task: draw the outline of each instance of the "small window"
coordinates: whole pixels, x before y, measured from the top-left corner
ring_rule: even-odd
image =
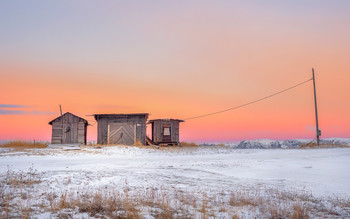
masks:
[[[163,132],[164,137],[165,136],[169,136],[170,134],[170,127],[164,127]]]

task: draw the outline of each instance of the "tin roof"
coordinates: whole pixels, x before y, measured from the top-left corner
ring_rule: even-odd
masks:
[[[161,119],[157,119],[149,120],[149,122],[160,121],[173,121],[186,122],[184,120],[176,119],[168,118],[165,118]]]
[[[92,117],[93,115],[96,120],[97,118],[98,117],[119,117],[134,116],[147,116],[150,114],[148,113],[133,113],[129,114],[93,114]]]

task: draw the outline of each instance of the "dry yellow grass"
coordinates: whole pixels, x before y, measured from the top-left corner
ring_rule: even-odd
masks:
[[[7,148],[19,148],[23,149],[38,148],[46,148],[48,143],[42,142],[37,142],[21,141],[10,141],[12,142],[3,143],[5,144],[0,144],[0,147]]]
[[[17,172],[10,169],[0,176],[0,185],[6,185],[9,189],[0,191],[0,218],[30,218],[47,211],[51,218],[70,218],[74,215],[85,213],[85,217],[104,218],[143,218],[143,214],[148,214],[155,218],[217,218],[221,217],[238,219],[247,217],[241,212],[249,212],[248,218],[311,218],[315,217],[326,218],[342,217],[350,212],[348,199],[319,199],[306,192],[288,191],[270,189],[266,190],[237,188],[226,192],[218,192],[213,196],[207,192],[185,191],[178,189],[171,190],[164,187],[155,187],[135,189],[130,190],[129,186],[122,188],[109,187],[104,189],[88,190],[81,188],[43,193],[34,187],[42,185],[41,180],[45,180],[44,173],[37,172],[32,166],[27,172]],[[35,203],[36,196],[43,200],[41,204]],[[29,178],[34,183],[28,183]],[[337,206],[338,211],[332,210]]]
[[[181,147],[182,146],[189,147],[198,147],[199,145],[193,142],[180,142]]]
[[[302,149],[319,148],[349,148],[350,146],[346,145],[330,144],[323,144],[317,145],[316,143],[310,142],[311,143],[301,144],[300,147]]]
[[[142,141],[136,141],[134,144],[134,146],[145,146],[140,142]]]

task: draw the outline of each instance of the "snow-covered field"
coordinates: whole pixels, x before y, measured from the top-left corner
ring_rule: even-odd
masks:
[[[99,191],[103,194],[113,191],[119,191],[124,201],[126,193],[132,202],[136,202],[134,197],[139,196],[139,200],[152,193],[160,196],[167,197],[169,208],[173,217],[217,217],[221,218],[242,217],[273,217],[273,204],[280,203],[276,208],[278,215],[292,214],[296,205],[311,216],[350,217],[350,148],[316,149],[236,149],[229,147],[170,148],[162,149],[115,146],[99,148],[93,147],[85,147],[80,150],[36,149],[19,151],[0,148],[1,202],[1,216],[20,216],[24,214],[17,209],[26,207],[26,214],[43,218],[57,217],[62,210],[69,217],[101,217],[104,212],[93,215],[65,206],[60,209],[52,207],[52,203],[59,204],[63,194],[73,194]],[[144,206],[141,210],[135,203],[141,217],[153,218],[163,211],[161,207]],[[25,184],[20,192],[11,178],[25,175],[32,176],[37,182]],[[262,209],[263,202],[271,201],[269,210]],[[250,203],[243,204],[242,197],[255,199]],[[5,204],[5,196],[9,199]],[[290,207],[290,211],[282,211]],[[183,197],[179,199],[179,192]],[[195,199],[191,201],[182,199]],[[203,211],[204,201],[206,207]]]

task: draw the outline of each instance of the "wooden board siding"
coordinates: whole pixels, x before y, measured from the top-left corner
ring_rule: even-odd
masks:
[[[87,134],[86,136],[87,126],[83,123],[85,122],[80,121],[78,124],[77,131],[77,136],[78,134],[77,140],[79,144],[86,144],[86,138]]]
[[[52,134],[51,143],[54,144],[86,144],[87,132],[86,134],[88,122],[87,121],[81,118],[70,113],[65,113],[65,114],[51,121],[49,124],[52,125]]]
[[[97,137],[97,144],[120,144],[131,145],[138,141],[145,145],[146,143],[146,122],[149,114],[125,114],[121,115],[115,114],[95,114],[95,118],[98,124],[97,126],[98,130]],[[111,124],[114,124],[113,126],[117,126],[115,124],[123,124],[125,132],[128,128],[129,135],[134,135],[133,141],[124,139],[121,143],[113,138],[114,139],[109,138],[112,130],[107,127],[111,127]],[[135,131],[130,131],[133,129]],[[122,132],[119,132],[119,136],[120,134]]]
[[[62,140],[62,125],[63,124],[56,122],[52,124],[52,136],[51,143],[54,144],[61,144]]]
[[[131,145],[135,144],[136,140],[136,125],[131,123],[112,123],[108,124],[108,135],[107,144],[114,144]]]
[[[151,120],[150,122],[152,125],[152,141],[156,143],[156,144],[165,143],[172,143],[179,144],[179,123],[183,121],[182,120],[168,119],[159,119],[155,120]],[[168,136],[164,135],[164,127],[170,127],[170,136]]]
[[[172,141],[173,142],[178,142],[179,144],[179,121],[175,122],[173,124]]]

